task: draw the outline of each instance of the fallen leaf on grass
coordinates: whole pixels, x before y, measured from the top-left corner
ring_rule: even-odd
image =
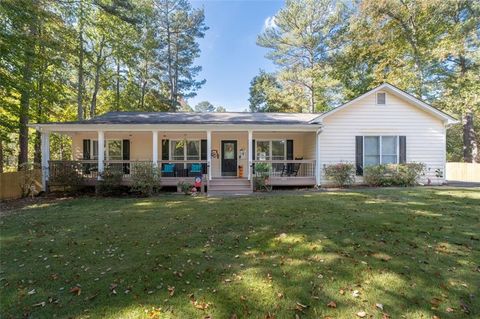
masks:
[[[98,290],[94,295],[89,296],[84,299],[85,301],[89,301],[94,299],[98,296],[99,292]]]
[[[432,298],[430,302],[432,306],[437,307],[438,307],[442,300],[438,298]]]
[[[363,318],[367,315],[365,311],[361,311],[356,314],[356,315],[361,318]]]
[[[37,290],[33,289],[26,294],[31,295],[32,295],[36,293],[36,291]]]
[[[377,302],[375,306],[377,306],[375,307],[383,311],[384,309],[384,308],[383,304],[378,303]]]
[[[330,301],[327,305],[327,307],[332,308],[336,308],[337,306],[337,305],[334,301]]]
[[[169,297],[170,296],[171,298],[174,294],[175,292],[175,287],[172,286],[168,286]]]
[[[344,289],[340,289],[339,292],[341,295],[344,295],[345,293]]]
[[[455,311],[454,310],[454,309],[450,307],[447,307],[446,310],[446,312],[450,313]]]
[[[110,290],[112,294],[116,295],[117,294],[116,289],[118,285],[114,283],[112,283],[111,285],[110,283],[109,290]]]
[[[43,307],[47,304],[45,303],[47,302],[43,301],[32,305],[34,307]]]
[[[304,312],[302,311],[308,307],[309,306],[300,303],[298,302],[297,301],[295,308],[295,310],[302,312]]]
[[[74,286],[76,287],[72,287],[70,290],[70,293],[75,294],[78,296],[81,294],[81,288],[77,286]]]
[[[206,310],[210,305],[210,304],[203,301],[192,301],[192,305],[197,309],[202,310]]]
[[[358,290],[354,290],[352,293],[352,296],[356,298],[359,297],[360,294]]]

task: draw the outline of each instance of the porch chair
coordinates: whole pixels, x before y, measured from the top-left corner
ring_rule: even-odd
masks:
[[[167,163],[163,164],[163,167],[161,171],[162,176],[171,177],[175,177],[175,164],[174,164]]]
[[[301,163],[286,163],[288,164],[284,165],[281,173],[281,176],[295,177],[297,176],[301,166]],[[299,157],[301,158],[295,158],[295,160],[303,160],[303,157]]]
[[[198,176],[202,174],[203,170],[202,164],[200,163],[192,163],[190,169],[188,173],[189,176]]]

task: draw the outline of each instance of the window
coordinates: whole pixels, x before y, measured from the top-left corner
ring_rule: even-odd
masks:
[[[105,140],[104,153],[104,159],[107,160],[122,160],[123,158],[123,141],[121,140]],[[91,148],[92,152],[91,155],[91,159],[97,160],[98,158],[98,140],[91,140]]]
[[[364,136],[364,165],[366,166],[382,164],[394,164],[398,163],[398,136]]]
[[[123,158],[122,146],[123,146],[122,140],[107,140],[106,159],[109,160],[122,160]]]
[[[171,160],[200,160],[201,155],[200,148],[200,140],[172,140],[170,144],[171,152],[170,151],[171,156]]]
[[[259,160],[267,160],[265,161],[272,160],[274,161],[279,160],[286,160],[286,144],[285,140],[256,140],[256,159]]]
[[[270,160],[270,142],[268,141],[256,141],[257,146],[256,147],[256,158],[259,160]]]
[[[187,141],[187,160],[200,160],[200,141],[196,140],[191,140],[193,141]]]
[[[272,145],[271,150],[272,148],[272,154],[271,156],[272,160],[285,160],[286,148],[286,144],[284,140],[279,140],[281,141],[275,140],[277,141],[271,141]]]
[[[377,93],[376,98],[377,96],[377,105],[385,105],[386,103],[386,93],[382,92],[378,92],[380,93]]]

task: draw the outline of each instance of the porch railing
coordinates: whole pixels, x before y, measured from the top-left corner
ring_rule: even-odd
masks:
[[[66,183],[68,179],[81,178],[87,180],[95,180],[99,177],[98,168],[98,160],[53,160],[49,162],[49,180],[51,185]],[[161,171],[161,177],[192,177],[207,174],[207,160],[189,160],[185,161],[179,160],[173,160],[171,161],[158,161],[157,164]],[[152,161],[138,161],[116,160],[106,160],[104,163],[104,169],[114,169],[123,172],[123,178],[128,179],[134,171],[136,167],[148,163],[151,165]]]
[[[258,160],[254,160],[253,163],[253,172],[254,176],[265,175],[272,177],[315,177],[315,168],[316,160],[264,160],[266,161]]]

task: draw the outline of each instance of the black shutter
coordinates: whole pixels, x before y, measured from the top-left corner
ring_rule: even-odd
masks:
[[[125,139],[121,142],[123,142],[123,150],[122,159],[126,161],[129,161],[130,159],[130,140],[126,139]],[[130,172],[130,164],[128,163],[123,163],[123,170],[125,174],[129,174]]]
[[[91,140],[89,139],[84,139],[83,142],[83,160],[90,160],[91,158]],[[90,164],[88,163],[86,163],[82,165],[82,170],[84,174],[89,174],[90,172]]]
[[[163,139],[162,142],[162,161],[168,161],[169,159],[169,140],[167,139]]]
[[[207,141],[206,139],[202,139],[201,142],[201,160],[207,160]]]
[[[363,174],[363,136],[356,136],[355,141],[356,141],[355,146],[356,171],[356,175],[358,176],[362,176]]]
[[[293,160],[294,158],[294,151],[293,146],[294,148],[293,141],[294,140],[287,140],[286,143],[287,143],[286,148],[287,146],[287,155],[286,153],[287,158],[285,159],[289,160]]]
[[[90,160],[91,148],[90,150],[91,144],[91,143],[90,139],[84,139],[83,142],[83,159],[86,160]]]
[[[399,163],[401,164],[406,163],[406,136],[399,136]]]
[[[201,160],[203,161],[207,160],[207,141],[206,139],[202,139],[201,142],[200,150],[201,152]],[[207,165],[206,163],[202,163],[202,172],[203,174],[207,174]]]

